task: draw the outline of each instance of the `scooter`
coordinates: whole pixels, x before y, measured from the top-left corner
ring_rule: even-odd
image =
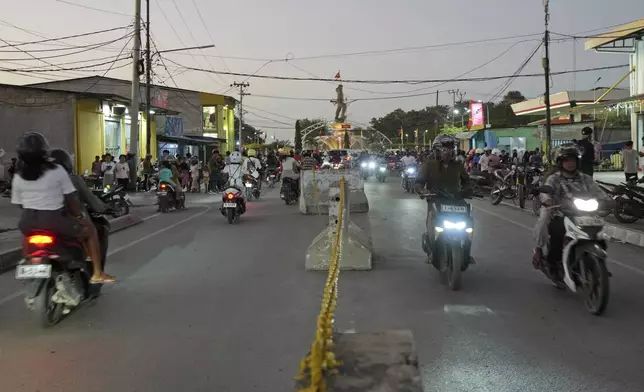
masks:
[[[226,188],[222,195],[222,205],[220,209],[221,214],[225,216],[229,224],[231,224],[239,219],[242,214],[246,212],[246,202],[243,196],[241,189],[231,186]]]
[[[366,180],[372,175],[376,168],[376,162],[372,160],[367,161],[369,162],[361,162],[360,167],[360,171],[362,176],[364,180]]]
[[[157,198],[158,210],[165,213],[172,209],[185,209],[185,194],[183,193],[179,196],[177,196],[177,192],[171,184],[165,182],[161,182],[158,189],[157,194]]]
[[[402,185],[406,192],[416,193],[413,185],[417,176],[417,167],[414,165],[410,165],[403,169],[401,176],[402,176]]]
[[[254,198],[259,200],[261,193],[258,187],[258,180],[251,175],[245,175],[243,180],[245,189],[245,193],[246,199],[250,201]]]
[[[376,179],[380,182],[384,183],[386,181],[388,174],[387,164],[385,163],[380,163],[376,172]]]
[[[267,180],[269,188],[274,188],[275,185],[278,180],[278,174],[279,174],[277,169],[269,169],[271,170],[267,170]]]
[[[34,230],[26,236],[27,248],[27,257],[20,261],[16,269],[15,277],[25,283],[25,304],[43,327],[50,327],[61,321],[63,317],[87,301],[97,298],[100,294],[101,284],[90,284],[90,279],[93,273],[93,265],[87,258],[84,248],[76,239],[66,238],[53,232]],[[101,255],[104,267],[107,255],[108,239],[110,224],[103,215],[92,213],[91,218],[98,232],[101,250]]]
[[[284,177],[282,181],[282,186],[280,192],[280,198],[285,201],[286,205],[294,204],[299,200],[299,196],[295,188],[297,185],[294,180],[288,177]]]
[[[112,214],[116,217],[123,216],[129,214],[129,208],[133,205],[129,197],[122,186],[119,186],[113,189],[110,185],[106,185],[102,190],[97,190],[91,191],[97,196],[103,200],[110,208],[114,213]]]

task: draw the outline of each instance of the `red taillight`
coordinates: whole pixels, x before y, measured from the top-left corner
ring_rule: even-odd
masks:
[[[44,235],[34,235],[28,237],[28,243],[32,245],[41,246],[53,244],[54,240],[52,236]]]
[[[161,184],[161,189],[166,189],[167,185],[166,187],[166,184]]]
[[[234,197],[235,196],[231,193],[227,194],[226,197],[230,200],[232,200]]]

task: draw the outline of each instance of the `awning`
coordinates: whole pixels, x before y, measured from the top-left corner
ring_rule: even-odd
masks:
[[[464,140],[468,140],[475,136],[479,131],[471,131],[469,132],[463,132],[455,134],[455,137],[458,139]]]
[[[182,143],[187,145],[198,146],[210,145],[211,146],[218,146],[220,140],[212,138],[206,138],[198,139],[187,136],[173,136],[157,135],[157,139],[159,142],[163,142]]]

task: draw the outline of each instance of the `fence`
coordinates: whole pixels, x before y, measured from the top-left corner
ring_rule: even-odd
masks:
[[[337,224],[334,239],[331,245],[330,261],[327,278],[324,288],[320,312],[317,318],[315,337],[308,354],[301,362],[297,379],[303,386],[297,389],[301,392],[321,392],[326,391],[325,375],[338,365],[332,350],[333,346],[333,324],[338,292],[338,281],[340,269],[341,247],[344,229],[345,189],[345,179],[343,176],[340,180],[340,190],[338,206]]]

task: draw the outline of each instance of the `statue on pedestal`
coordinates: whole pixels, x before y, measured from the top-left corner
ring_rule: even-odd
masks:
[[[346,112],[347,106],[346,101],[344,97],[343,90],[343,85],[339,84],[336,90],[337,95],[335,100],[329,101],[335,105],[336,105],[335,122],[339,123],[343,123],[346,119]]]

